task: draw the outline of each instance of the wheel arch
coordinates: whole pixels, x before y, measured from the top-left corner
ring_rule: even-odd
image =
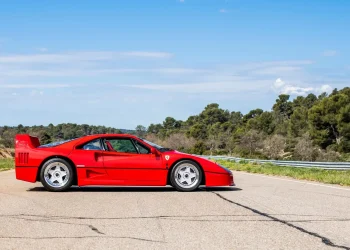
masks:
[[[202,174],[202,180],[200,184],[200,185],[204,185],[206,184],[206,180],[205,173],[203,169],[203,168],[199,162],[193,159],[189,158],[183,158],[179,159],[173,163],[170,167],[168,171],[167,178],[167,185],[169,185],[171,184],[170,180],[171,174],[171,172],[173,168],[178,162],[183,161],[185,160],[194,162],[195,163],[201,168]]]
[[[44,159],[41,163],[38,169],[37,174],[36,181],[40,181],[40,173],[43,166],[46,162],[52,159],[53,159],[57,158],[62,159],[66,161],[70,164],[71,164],[73,171],[74,177],[72,185],[77,185],[78,181],[77,170],[75,165],[72,160],[65,156],[59,155],[53,155]]]

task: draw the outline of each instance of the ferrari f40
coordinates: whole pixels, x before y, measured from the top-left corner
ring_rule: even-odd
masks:
[[[16,178],[23,181],[32,182],[40,181],[48,191],[67,191],[72,185],[81,186],[162,186],[170,185],[180,191],[194,191],[201,185],[210,186],[233,186],[234,182],[232,172],[214,162],[194,155],[182,153],[172,149],[163,147],[132,135],[122,134],[108,134],[90,135],[70,140],[62,141],[44,145],[40,145],[39,138],[26,134],[20,134],[15,136],[15,164]]]

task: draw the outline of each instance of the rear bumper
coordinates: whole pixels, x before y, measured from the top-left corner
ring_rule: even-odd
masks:
[[[219,173],[205,172],[206,180],[206,186],[235,186],[234,179],[232,173]]]
[[[20,167],[16,166],[15,170],[16,174],[16,179],[20,180],[34,183],[35,181],[36,183],[38,167]]]

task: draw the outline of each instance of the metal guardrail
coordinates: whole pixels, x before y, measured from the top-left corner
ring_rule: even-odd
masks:
[[[317,168],[335,170],[350,170],[350,162],[318,162],[296,161],[286,161],[270,160],[248,159],[235,157],[221,156],[209,156],[197,155],[197,156],[208,159],[219,159],[238,162],[243,161],[261,163],[269,163],[274,165],[283,166],[295,167],[302,168]]]

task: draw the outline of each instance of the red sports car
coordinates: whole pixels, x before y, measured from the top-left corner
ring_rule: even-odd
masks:
[[[39,139],[26,134],[16,135],[15,155],[16,179],[31,182],[40,181],[48,191],[65,191],[73,185],[84,186],[90,185],[107,186],[160,186],[171,185],[180,191],[193,191],[201,185],[210,186],[234,186],[234,181],[231,171],[211,161],[189,154],[182,153],[169,148],[165,148],[132,135],[122,134],[110,134],[90,135],[75,139],[53,143],[45,145],[40,145]]]

